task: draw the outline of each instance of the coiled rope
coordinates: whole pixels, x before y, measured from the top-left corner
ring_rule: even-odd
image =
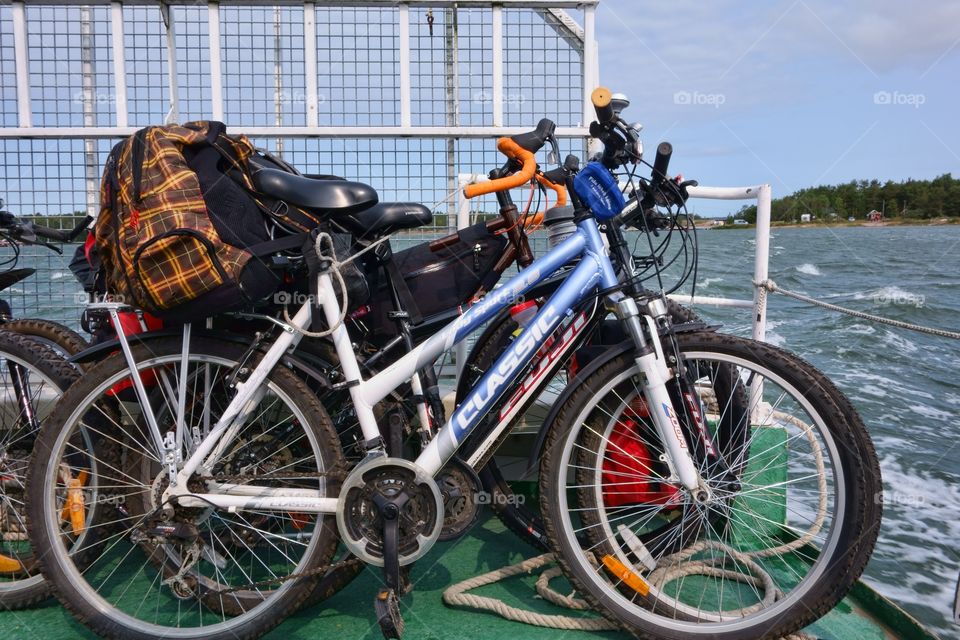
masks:
[[[819,498],[816,517],[808,530],[797,539],[771,548],[742,552],[716,541],[699,541],[676,553],[660,559],[656,568],[645,579],[660,591],[667,584],[688,575],[701,575],[740,582],[763,590],[764,595],[761,601],[746,607],[719,612],[725,618],[748,615],[767,607],[784,597],[769,573],[753,559],[782,555],[800,548],[812,541],[822,528],[826,517],[828,503],[826,473],[822,449],[810,425],[789,414],[771,410],[768,415],[759,419],[758,424],[765,424],[771,419],[790,423],[802,430],[811,446],[817,473]],[[605,619],[545,614],[509,605],[495,598],[466,593],[520,574],[528,574],[555,561],[554,553],[547,553],[455,583],[443,592],[443,601],[449,606],[487,611],[509,620],[537,626],[566,630],[602,631],[620,628]],[[558,606],[578,611],[589,610],[589,604],[573,595],[563,595],[549,587],[549,581],[562,574],[558,566],[542,571],[534,587],[541,598]],[[811,636],[802,632],[786,635],[782,640],[812,640]],[[692,560],[692,556],[705,551],[715,551],[719,554],[707,559]],[[733,559],[738,565],[737,570],[724,567],[728,559]],[[709,403],[710,399],[704,394],[704,402]]]
[[[770,279],[759,282],[754,281],[754,285],[759,289],[762,304],[767,293],[776,293],[823,308],[859,318],[895,327],[946,338],[960,339],[960,332],[923,326],[892,319],[847,308],[832,304],[792,291],[784,289]]]

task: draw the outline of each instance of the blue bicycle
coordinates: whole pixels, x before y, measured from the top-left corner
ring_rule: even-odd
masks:
[[[444,328],[371,377],[363,378],[344,319],[343,285],[329,236],[317,236],[316,299],[307,301],[257,347],[244,348],[187,323],[178,334],[142,343],[119,334],[120,351],[95,365],[67,392],[36,443],[41,454],[29,477],[29,513],[39,562],[58,596],[79,619],[106,638],[249,638],[265,633],[295,609],[333,562],[340,542],[360,561],[384,568],[384,586],[373,599],[383,634],[398,638],[403,628],[398,602],[405,588],[400,569],[422,558],[439,539],[444,517],[442,494],[434,478],[457,459],[482,462],[501,439],[533,363],[549,372],[551,360],[540,357],[548,341],[576,334],[588,319],[613,313],[627,339],[594,360],[571,381],[548,425],[539,478],[545,533],[567,577],[595,609],[639,637],[749,639],[781,636],[808,624],[836,604],[860,575],[873,548],[880,516],[880,477],[875,453],[857,413],[825,377],[800,359],[768,345],[672,325],[662,296],[642,289],[623,229],[648,224],[650,203],[684,200],[682,185],[665,179],[667,153],[658,155],[651,181],[635,180],[638,158],[630,129],[613,108],[609,92],[599,88],[593,95],[598,117],[590,132],[606,146],[601,158],[578,171],[575,161],[564,164],[575,224],[569,236]],[[413,460],[389,456],[372,407],[492,318],[556,273],[559,285]],[[335,346],[342,374],[337,385],[348,392],[365,439],[366,457],[348,469],[331,418],[307,386],[282,363],[305,334],[316,335],[315,313]],[[627,204],[612,172],[627,165],[634,195]],[[119,303],[97,303],[118,325]],[[492,430],[487,415],[500,416]]]

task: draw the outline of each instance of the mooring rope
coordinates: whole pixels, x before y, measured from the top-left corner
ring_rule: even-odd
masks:
[[[754,285],[760,290],[761,298],[769,292],[778,293],[785,296],[823,308],[867,320],[895,327],[947,338],[960,339],[960,332],[924,326],[892,319],[847,308],[825,302],[821,300],[792,291],[784,289],[770,279],[759,282],[754,281]]]
[[[811,526],[804,534],[793,541],[773,547],[752,551],[740,551],[717,541],[699,541],[678,552],[660,559],[655,570],[646,577],[647,582],[661,591],[666,584],[689,575],[701,575],[740,582],[762,590],[764,595],[760,602],[733,610],[718,612],[724,617],[745,616],[770,606],[784,595],[776,585],[772,577],[754,558],[766,558],[791,552],[811,542],[822,529],[826,516],[828,499],[825,467],[822,449],[810,425],[794,416],[777,410],[759,420],[762,425],[771,418],[789,423],[802,430],[811,446],[817,473],[819,498],[817,513]],[[536,626],[566,630],[604,631],[620,628],[603,618],[591,618],[544,614],[508,605],[501,600],[466,592],[521,574],[528,574],[555,561],[554,554],[547,553],[455,583],[443,592],[443,601],[450,606],[488,611],[506,619]],[[560,607],[581,611],[590,609],[589,604],[571,594],[566,596],[549,587],[549,581],[563,573],[557,566],[541,572],[534,587],[540,597]],[[811,640],[811,636],[801,631],[785,636],[782,640]],[[720,554],[707,559],[692,560],[693,556],[706,550]],[[724,566],[728,559],[733,559],[738,566],[734,570]]]

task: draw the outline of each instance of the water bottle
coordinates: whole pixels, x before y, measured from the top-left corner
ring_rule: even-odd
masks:
[[[536,300],[528,300],[514,305],[510,310],[511,318],[517,323],[518,327],[513,333],[514,338],[518,337],[522,332],[533,320],[539,311],[540,307]],[[537,357],[542,357],[547,354],[554,343],[554,335],[548,336],[543,345],[537,353]]]
[[[544,215],[544,223],[548,231],[548,244],[551,249],[558,245],[577,229],[573,221],[574,213],[572,206],[563,206],[561,207],[554,207],[546,211]]]

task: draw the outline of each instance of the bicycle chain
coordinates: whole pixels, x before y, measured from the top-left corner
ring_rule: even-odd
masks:
[[[197,479],[203,481],[212,481],[220,483],[237,483],[266,480],[299,479],[322,478],[331,478],[342,481],[346,478],[346,474],[341,471],[321,472],[302,472],[293,471],[289,472],[270,472],[258,475],[251,475],[229,474],[209,476],[197,476]]]
[[[352,557],[341,561],[319,566],[308,570],[283,576],[250,583],[224,589],[212,589],[208,592],[217,595],[223,595],[251,589],[258,589],[264,586],[269,586],[300,578],[306,578],[324,574],[329,571],[364,563],[356,557]]]
[[[319,566],[311,569],[282,576],[249,583],[223,589],[210,589],[209,593],[222,596],[240,591],[255,589],[282,583],[293,579],[308,578],[342,568],[362,564],[361,560],[354,556],[344,560]],[[334,478],[342,481],[346,476],[341,472],[280,472],[260,475],[229,475],[201,476],[199,480],[210,480],[222,483],[239,483],[253,480],[293,478],[297,479],[318,478]]]

